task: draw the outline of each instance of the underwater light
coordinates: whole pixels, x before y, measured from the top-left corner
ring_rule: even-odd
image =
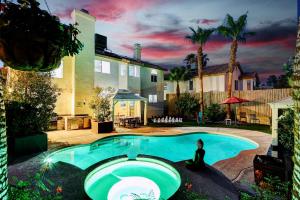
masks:
[[[107,199],[110,200],[125,200],[144,199],[149,199],[158,200],[160,197],[160,190],[157,184],[151,180],[147,178],[136,176],[132,177],[122,177],[122,179],[118,182],[113,185],[110,190]]]
[[[48,157],[48,158],[45,159],[44,162],[49,164],[52,163],[52,159]]]

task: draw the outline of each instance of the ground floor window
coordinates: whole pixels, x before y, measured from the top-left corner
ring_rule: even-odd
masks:
[[[193,80],[189,80],[189,90],[193,90]]]
[[[149,95],[149,103],[157,103],[157,95]]]

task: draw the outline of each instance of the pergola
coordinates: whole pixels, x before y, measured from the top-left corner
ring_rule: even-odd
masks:
[[[119,102],[125,101],[128,102],[133,101],[137,101],[144,102],[144,125],[147,125],[147,99],[138,95],[137,95],[133,93],[128,90],[123,89],[119,89],[113,98],[112,115],[113,121],[115,121],[114,116],[115,109],[115,105]]]
[[[278,144],[278,131],[277,133],[278,125],[278,117],[279,119],[278,110],[281,109],[287,109],[292,107],[293,106],[293,102],[292,97],[288,97],[288,98],[274,102],[268,103],[270,106],[272,110],[272,156],[274,157],[278,157],[278,152],[276,148],[277,148]]]

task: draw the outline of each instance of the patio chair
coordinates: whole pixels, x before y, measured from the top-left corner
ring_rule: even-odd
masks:
[[[245,122],[247,122],[247,119],[246,112],[240,112],[240,119],[241,123],[243,120],[241,119],[245,119]]]
[[[256,114],[250,114],[250,123],[258,123],[259,125],[260,121],[256,116]]]

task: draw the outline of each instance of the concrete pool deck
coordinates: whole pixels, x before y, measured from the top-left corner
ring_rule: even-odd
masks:
[[[135,129],[117,129],[116,132],[108,134],[94,134],[89,130],[63,131],[54,131],[48,132],[49,147],[49,151],[40,154],[32,158],[17,162],[9,166],[9,177],[16,176],[20,179],[25,179],[39,171],[43,165],[42,162],[48,154],[56,149],[68,146],[83,144],[87,144],[108,136],[124,134],[155,135],[174,135],[195,132],[204,132],[220,134],[227,134],[235,136],[247,138],[259,144],[258,149],[243,151],[235,157],[217,162],[211,167],[203,173],[192,172],[186,169],[183,162],[175,163],[174,164],[183,177],[182,181],[189,180],[193,182],[193,188],[198,192],[204,193],[208,195],[209,199],[224,199],[225,195],[232,199],[238,199],[238,191],[233,183],[238,182],[243,179],[249,182],[253,182],[253,171],[252,167],[253,157],[257,154],[266,154],[271,143],[271,136],[261,132],[238,129],[224,128],[189,127],[163,128],[142,127]],[[81,170],[75,166],[64,163],[56,163],[53,169],[46,172],[46,177],[50,178],[55,184],[63,187],[63,199],[84,199],[83,183],[86,175],[91,170]],[[97,162],[97,167],[101,164]]]

